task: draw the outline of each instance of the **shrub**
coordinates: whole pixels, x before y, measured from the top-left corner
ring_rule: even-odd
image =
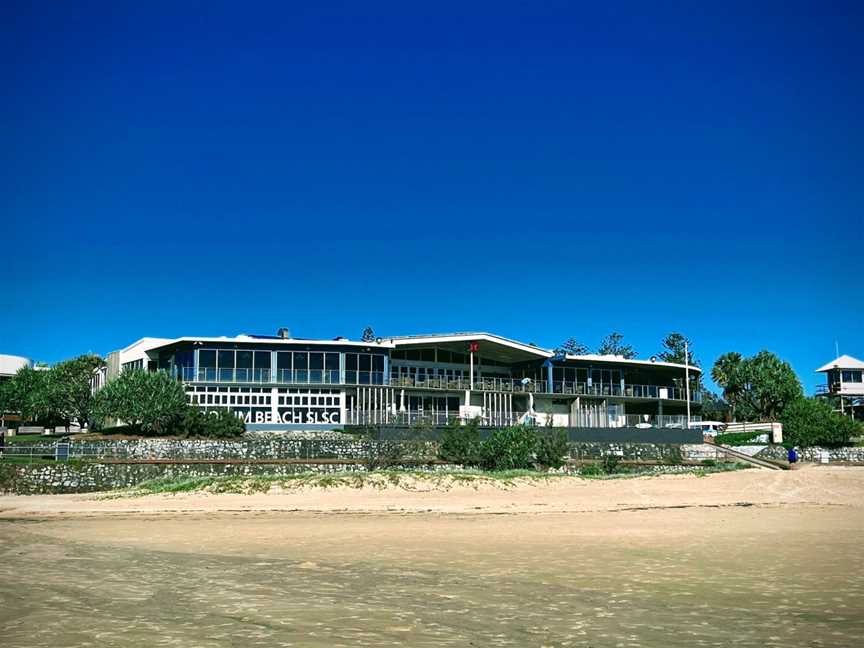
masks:
[[[714,441],[716,444],[729,446],[746,445],[753,443],[761,435],[765,433],[764,431],[754,431],[752,432],[730,433],[716,435]]]
[[[438,448],[438,457],[443,460],[465,466],[478,465],[480,461],[480,452],[481,444],[477,419],[472,419],[462,425],[458,419],[454,419],[448,425],[443,432]]]
[[[116,379],[109,381],[97,394],[95,408],[98,418],[111,418],[125,423],[138,433],[146,435],[169,435],[187,411],[186,395],[182,385],[165,372],[152,373],[139,370],[123,371]]]
[[[548,468],[559,468],[565,464],[568,456],[569,446],[567,434],[565,430],[561,429],[550,429],[538,435],[536,453],[537,463]]]
[[[239,438],[245,431],[245,423],[231,411],[227,409],[206,412],[189,405],[174,430],[178,436],[221,439]]]
[[[620,460],[618,456],[609,454],[608,454],[603,457],[602,464],[602,472],[608,475],[615,474],[619,469]]]
[[[583,476],[600,476],[604,474],[604,471],[602,467],[599,463],[590,463],[582,466],[579,471],[579,474]]]
[[[513,426],[494,430],[486,440],[481,444],[480,453],[480,465],[487,470],[499,470],[528,469],[533,467],[534,453],[537,447],[537,435],[532,428],[525,426]]]
[[[786,407],[781,418],[783,425],[784,445],[801,447],[818,446],[834,447],[849,444],[851,438],[862,434],[862,425],[834,411],[830,405],[822,400],[801,398]]]

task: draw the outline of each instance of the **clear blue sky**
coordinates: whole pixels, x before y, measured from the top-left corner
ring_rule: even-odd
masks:
[[[864,184],[864,11],[860,2],[631,3],[333,3],[5,2],[0,10],[0,244],[0,351],[52,362],[89,350],[105,353],[143,336],[270,334],[283,324],[299,337],[357,336],[370,323],[380,335],[482,329],[552,347],[571,335],[591,345],[616,329],[645,357],[657,352],[662,335],[677,329],[691,337],[704,366],[724,351],[772,350],[791,362],[808,389],[818,380],[812,369],[832,358],[836,338],[842,351],[864,358],[862,243]]]

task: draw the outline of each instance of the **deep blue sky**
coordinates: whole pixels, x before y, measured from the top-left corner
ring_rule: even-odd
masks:
[[[862,243],[864,188],[864,13],[859,2],[629,3],[341,3],[4,3],[0,11],[0,244],[0,350],[50,362],[87,351],[108,352],[144,336],[266,334],[285,324],[298,337],[356,336],[370,323],[380,335],[482,329],[551,347],[572,335],[592,345],[616,329],[645,357],[657,352],[663,334],[678,329],[692,338],[703,365],[729,349],[749,354],[766,347],[791,362],[809,389],[818,380],[812,369],[833,357],[835,338],[843,352],[864,357]]]

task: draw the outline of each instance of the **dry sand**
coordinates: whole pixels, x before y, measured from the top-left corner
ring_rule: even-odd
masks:
[[[864,468],[810,467],[792,471],[745,470],[698,477],[690,474],[606,480],[559,478],[547,480],[522,480],[510,485],[499,483],[469,485],[443,478],[439,484],[424,480],[403,480],[400,486],[274,489],[267,493],[239,494],[211,494],[202,492],[111,498],[88,495],[0,496],[0,518],[16,518],[79,515],[195,512],[276,511],[311,512],[503,514],[508,513],[576,513],[678,507],[720,507],[742,505],[776,506],[803,505],[845,506],[857,509],[864,505]]]
[[[85,496],[0,497],[0,638],[9,646],[423,646],[864,646],[864,571],[860,557],[864,525],[864,469],[817,467],[790,472],[748,470],[704,477],[678,476],[601,481],[571,479],[523,483],[510,488],[453,486],[442,490],[370,489],[308,490],[249,495],[191,494],[114,499]]]

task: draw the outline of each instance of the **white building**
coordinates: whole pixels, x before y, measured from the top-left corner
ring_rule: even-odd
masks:
[[[826,384],[817,386],[817,395],[827,397],[836,397],[838,405],[837,409],[842,413],[857,417],[864,417],[864,362],[849,355],[842,355],[837,358],[815,370],[826,375]]]
[[[686,427],[687,412],[697,421],[702,397],[696,387],[698,367],[615,356],[557,354],[551,350],[488,333],[457,333],[387,337],[364,341],[291,338],[287,331],[275,336],[144,338],[108,356],[106,369],[94,378],[94,389],[124,370],[167,371],[183,383],[191,403],[206,410],[228,409],[244,419],[249,430],[331,429],[357,425],[444,424],[455,418],[478,418],[482,425],[497,426],[528,422],[574,427]],[[689,372],[691,385],[684,384]]]

